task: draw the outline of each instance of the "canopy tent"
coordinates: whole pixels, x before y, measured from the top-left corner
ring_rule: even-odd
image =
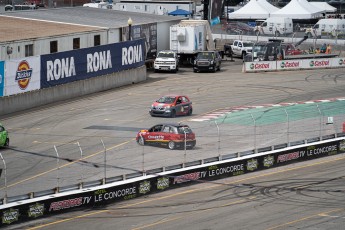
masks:
[[[272,5],[265,0],[250,0],[247,4],[238,10],[232,13],[228,13],[228,19],[265,19],[269,17],[273,12],[278,10],[280,9]]]
[[[168,15],[179,16],[187,16],[191,15],[191,12],[181,9],[178,9],[174,11],[168,13]]]
[[[337,10],[337,8],[332,6],[326,2],[308,2],[311,4],[315,6],[320,9],[324,9],[327,12],[336,12]]]
[[[310,19],[322,17],[322,13],[325,12],[323,9],[320,9],[314,6],[307,1],[305,0],[291,0],[286,6],[277,11],[272,13],[271,16],[278,17],[288,17],[294,19]]]

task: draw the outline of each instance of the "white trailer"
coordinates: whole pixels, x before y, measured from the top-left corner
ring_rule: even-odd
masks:
[[[270,17],[263,21],[261,20],[257,20],[257,25],[254,30],[256,34],[257,35],[264,34],[269,35],[273,35],[277,37],[281,35],[293,34],[293,22],[291,18],[281,17]]]
[[[206,20],[181,20],[180,24],[170,26],[170,49],[176,52],[179,56],[182,62],[186,60],[192,63],[193,60],[196,54],[200,51],[215,50],[215,45],[213,40],[209,22]]]
[[[329,36],[329,35],[333,37],[344,36],[345,34],[345,19],[338,19],[332,18],[330,19],[321,19],[313,26],[313,30],[314,36],[318,37],[325,36],[323,35]]]

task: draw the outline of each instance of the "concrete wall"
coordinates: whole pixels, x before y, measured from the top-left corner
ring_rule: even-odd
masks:
[[[146,71],[146,66],[144,66],[137,68],[102,76],[74,82],[49,88],[43,89],[5,97],[0,97],[0,116],[11,113],[22,111],[51,103],[73,98],[118,87],[141,82],[147,80]]]

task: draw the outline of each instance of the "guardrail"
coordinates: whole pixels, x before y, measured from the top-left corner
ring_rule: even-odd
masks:
[[[227,154],[220,155],[216,157],[212,157],[178,164],[138,172],[116,176],[114,177],[104,178],[92,181],[82,182],[82,183],[64,186],[41,191],[33,192],[26,194],[15,196],[6,197],[0,200],[0,205],[15,202],[36,198],[80,189],[90,188],[116,182],[123,181],[148,175],[155,175],[159,173],[173,171],[178,169],[182,169],[194,166],[203,165],[208,163],[217,162],[230,159],[239,158],[256,154],[275,150],[279,150],[290,147],[317,142],[323,140],[327,140],[336,138],[341,137],[345,137],[345,133],[338,133],[320,137],[316,137],[303,140],[286,143],[255,149],[239,152]]]
[[[41,192],[42,197],[31,197],[31,199],[23,200],[6,204],[0,206],[0,215],[2,220],[0,227],[6,225],[13,224],[64,212],[71,211],[82,208],[88,208],[131,199],[152,193],[163,191],[194,183],[214,180],[226,177],[236,176],[271,168],[282,166],[289,164],[337,154],[341,153],[345,153],[345,134],[338,134],[328,135],[321,138],[326,140],[320,140],[320,138],[313,138],[293,143],[278,145],[252,151],[223,155],[221,159],[215,157],[164,168],[156,169],[134,175],[129,174],[122,178],[119,177],[110,183],[101,185],[101,181],[90,183],[80,190],[73,186],[63,189],[58,193]]]

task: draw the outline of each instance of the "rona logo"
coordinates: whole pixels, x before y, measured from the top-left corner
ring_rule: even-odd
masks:
[[[17,80],[18,85],[21,90],[25,90],[28,86],[31,78],[32,76],[32,70],[29,65],[29,63],[25,60],[24,60],[19,63],[16,73],[15,80],[16,82]]]
[[[123,47],[122,50],[122,65],[129,65],[141,62],[142,60],[143,62],[143,52],[142,47],[141,45],[137,45],[135,46]]]

